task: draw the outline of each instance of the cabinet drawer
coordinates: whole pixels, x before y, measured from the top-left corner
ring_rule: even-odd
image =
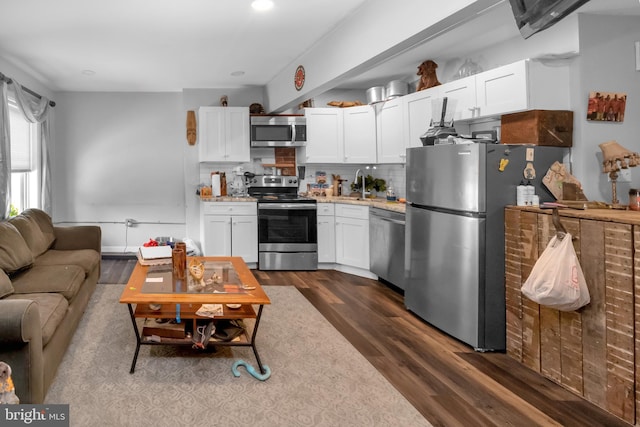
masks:
[[[369,219],[369,207],[365,206],[348,204],[336,204],[335,211],[335,215],[341,217],[345,217],[357,219]]]
[[[236,215],[257,215],[257,203],[253,202],[204,202],[204,215],[227,215],[231,214]]]
[[[318,203],[317,206],[317,215],[320,216],[333,216],[335,212],[335,204],[331,203]]]

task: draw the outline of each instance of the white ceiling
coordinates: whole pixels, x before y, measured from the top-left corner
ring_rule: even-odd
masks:
[[[508,0],[504,0],[473,18],[465,22],[459,27],[453,28],[435,38],[424,42],[404,52],[397,55],[377,66],[348,80],[342,87],[365,89],[374,86],[379,85],[394,79],[405,79],[409,75],[414,75],[417,67],[425,58],[433,58],[440,65],[463,58],[468,57],[471,52],[480,52],[494,45],[515,37],[521,37],[514,20],[512,11]],[[640,0],[591,0],[573,13],[607,14],[612,15],[640,15]]]
[[[54,91],[180,91],[185,88],[234,87],[249,85],[263,85],[366,0],[275,0],[273,10],[260,13],[251,9],[251,0],[109,0],[99,1],[77,0],[19,0],[0,3],[0,56],[33,75]],[[235,77],[230,74],[236,71],[245,71],[243,76]],[[95,71],[94,75],[83,75],[84,70]]]
[[[185,88],[215,88],[253,86],[264,86],[317,41],[356,11],[366,0],[274,0],[275,6],[270,12],[257,13],[250,8],[251,0],[116,0],[100,1],[74,0],[20,0],[0,4],[0,57],[29,73],[53,91],[180,91]],[[475,51],[518,35],[507,0],[497,7],[465,25],[464,31],[454,30],[426,43],[435,58],[459,57],[462,51]],[[394,56],[372,69],[341,83],[341,87],[364,88],[401,76],[412,75],[424,57],[425,44]],[[600,13],[640,14],[640,3],[636,0],[592,0],[578,11]],[[240,76],[232,76],[237,70],[245,73]],[[401,0],[392,4],[401,7]]]

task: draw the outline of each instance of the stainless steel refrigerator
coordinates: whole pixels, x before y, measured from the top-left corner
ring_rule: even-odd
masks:
[[[562,163],[566,148],[481,143],[465,144],[427,146],[407,149],[406,177],[407,195],[405,275],[407,279],[405,294],[405,304],[408,309],[429,323],[479,351],[505,350],[504,219],[504,206],[516,204],[516,188],[526,174],[536,174],[531,181],[541,202],[555,200],[541,182],[548,169],[556,160]]]

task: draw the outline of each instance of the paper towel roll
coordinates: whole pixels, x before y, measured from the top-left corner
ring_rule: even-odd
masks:
[[[216,197],[221,196],[221,184],[220,175],[218,174],[212,174],[212,197]]]

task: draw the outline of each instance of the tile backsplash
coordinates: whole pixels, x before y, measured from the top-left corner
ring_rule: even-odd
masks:
[[[405,164],[383,164],[379,165],[373,164],[306,164],[304,176],[301,180],[299,187],[299,192],[305,192],[308,184],[315,184],[316,172],[321,171],[326,173],[328,185],[332,183],[332,176],[337,175],[346,180],[343,184],[343,190],[347,195],[350,191],[350,185],[353,181],[357,169],[361,169],[365,175],[370,175],[376,178],[384,179],[388,186],[391,181],[397,197],[406,197],[406,191]],[[211,172],[216,171],[225,172],[228,188],[228,194],[231,194],[231,185],[235,176],[233,171],[237,166],[241,166],[244,172],[251,172],[258,175],[272,173],[272,169],[262,165],[276,163],[274,150],[269,148],[258,148],[251,151],[252,162],[240,164],[216,163],[200,163],[199,168],[200,184],[211,185]]]
[[[328,185],[332,183],[331,179],[332,175],[340,175],[340,178],[348,180],[343,183],[343,190],[346,196],[351,192],[350,186],[354,179],[357,169],[361,169],[364,175],[370,175],[376,178],[381,178],[385,180],[388,188],[390,182],[391,182],[397,197],[405,197],[406,193],[405,184],[405,166],[397,164],[390,165],[386,164],[382,165],[360,165],[352,164],[347,165],[333,164],[313,164],[306,165],[305,176],[300,185],[301,191],[306,191],[307,184],[315,184],[316,174],[318,170],[326,173]],[[385,194],[379,194],[382,198]],[[369,166],[369,170],[365,168]]]

